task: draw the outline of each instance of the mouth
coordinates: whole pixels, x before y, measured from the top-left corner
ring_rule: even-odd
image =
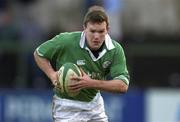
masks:
[[[93,41],[94,46],[95,45],[99,45],[100,43],[101,42],[94,40],[96,41]]]
[[[96,45],[99,45],[99,42],[95,42],[92,44]]]

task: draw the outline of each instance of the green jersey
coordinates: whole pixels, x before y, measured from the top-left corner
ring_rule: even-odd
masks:
[[[86,44],[86,41],[84,32],[73,32],[69,33],[65,32],[67,33],[62,33],[42,44],[36,49],[38,55],[49,60],[49,61],[54,63],[55,65],[56,70],[60,70],[58,69],[65,63],[69,62],[74,63],[80,66],[92,79],[103,80],[107,77],[106,76],[110,74],[110,76],[114,79],[119,79],[123,81],[128,85],[129,83],[129,76],[128,71],[126,65],[126,61],[123,49],[119,43],[114,40],[112,40],[108,34],[105,37],[105,43],[103,48],[98,57],[95,57],[91,51]],[[88,88],[90,89],[82,89],[78,95],[74,97],[71,97],[56,90],[55,89],[55,94],[60,97],[63,98],[74,100],[85,101],[91,101],[94,97],[98,91],[98,90]]]

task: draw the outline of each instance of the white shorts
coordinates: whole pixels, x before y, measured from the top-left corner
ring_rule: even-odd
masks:
[[[53,98],[53,104],[52,113],[54,122],[108,122],[107,115],[106,117],[104,106],[104,102],[102,97],[99,92],[97,94],[94,99],[90,102],[85,102],[70,100],[68,99],[64,99],[57,97],[56,94]]]

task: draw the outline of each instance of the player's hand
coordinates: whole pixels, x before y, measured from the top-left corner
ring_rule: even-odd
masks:
[[[51,79],[52,83],[56,90],[57,88],[58,91],[61,90],[61,86],[59,81],[58,83],[58,78],[59,80],[58,76],[58,72],[59,71],[55,72],[51,75]]]
[[[81,90],[82,89],[86,88],[90,88],[91,87],[92,79],[80,68],[82,75],[83,76],[77,77],[73,76],[72,75],[71,80],[73,80],[77,82],[73,82],[73,83],[69,85],[69,89],[74,92],[77,92]]]
[[[57,91],[61,91],[61,87],[60,82],[56,81],[54,81],[54,87]]]

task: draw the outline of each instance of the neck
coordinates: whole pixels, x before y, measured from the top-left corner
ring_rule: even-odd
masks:
[[[99,56],[99,51],[100,53],[103,49],[105,42],[104,42],[98,50],[92,50],[90,49],[93,54],[96,58]]]

